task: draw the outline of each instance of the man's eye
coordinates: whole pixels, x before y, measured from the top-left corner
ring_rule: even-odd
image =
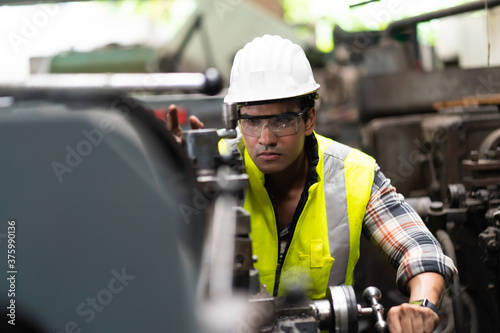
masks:
[[[284,117],[277,118],[275,124],[276,126],[280,127],[284,127],[294,125],[295,119],[295,117],[291,116],[282,116]]]
[[[261,123],[261,119],[255,119],[249,118],[251,119],[245,119],[245,121],[246,125],[251,126],[259,126]]]

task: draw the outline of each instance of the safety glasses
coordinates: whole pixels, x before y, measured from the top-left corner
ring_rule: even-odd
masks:
[[[299,117],[303,116],[310,109],[307,107],[298,113],[290,112],[282,113],[274,115],[253,116],[238,114],[238,122],[241,132],[246,135],[253,137],[261,137],[264,127],[268,127],[272,134],[278,137],[293,135],[297,133],[301,124]]]

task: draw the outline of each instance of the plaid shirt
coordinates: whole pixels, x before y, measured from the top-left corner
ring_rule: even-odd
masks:
[[[447,287],[451,284],[457,270],[450,258],[443,254],[440,244],[427,228],[422,220],[415,210],[406,203],[403,196],[397,193],[395,188],[390,184],[390,180],[385,177],[377,165],[370,199],[367,206],[363,226],[363,233],[383,254],[397,270],[397,284],[399,289],[403,294],[408,295],[406,285],[411,278],[423,272],[433,272],[440,273],[445,279]]]

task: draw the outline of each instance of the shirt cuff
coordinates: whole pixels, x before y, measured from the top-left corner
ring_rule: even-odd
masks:
[[[450,287],[457,272],[457,270],[451,258],[441,253],[437,253],[434,249],[428,252],[424,251],[416,253],[409,253],[401,263],[398,269],[396,278],[399,291],[406,296],[410,296],[407,287],[408,282],[414,277],[419,274],[427,272],[432,272],[440,274],[443,276],[446,284],[446,288]]]

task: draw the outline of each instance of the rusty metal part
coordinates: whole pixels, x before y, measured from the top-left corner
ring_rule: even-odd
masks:
[[[433,108],[436,110],[446,107],[463,106],[468,106],[491,105],[500,105],[500,94],[492,94],[490,95],[468,96],[453,100],[437,102],[433,104]]]

